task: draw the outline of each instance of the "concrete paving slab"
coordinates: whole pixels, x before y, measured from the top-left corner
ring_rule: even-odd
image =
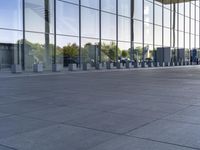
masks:
[[[14,115],[23,113],[27,113],[30,112],[44,109],[52,107],[55,107],[52,105],[48,105],[44,103],[40,103],[35,101],[20,101],[18,102],[10,103],[8,104],[0,105],[0,112],[10,114],[14,114]]]
[[[161,120],[152,123],[139,129],[133,131],[127,134],[136,137],[144,138],[163,142],[176,144],[180,145],[194,148],[199,149],[200,147],[200,125],[196,125],[178,122],[172,121]]]
[[[84,127],[91,128],[97,130],[101,130],[107,132],[118,133],[123,134],[121,133],[125,133],[133,129],[138,128],[143,125],[148,123],[154,120],[155,119],[142,117],[136,116],[130,116],[113,113],[109,113],[103,112],[98,114],[88,116],[87,118],[82,118],[78,120],[73,120],[65,122],[66,124],[70,124]]]
[[[171,120],[184,122],[194,124],[199,124],[200,126],[200,116],[199,118],[200,112],[200,106],[198,107],[196,106],[192,106],[188,108],[175,114],[169,116],[163,119],[166,119]]]
[[[115,138],[110,140],[95,147],[90,149],[91,150],[194,150],[192,149],[183,147],[174,145],[152,141],[145,140],[141,139],[126,137],[120,136],[122,137]]]
[[[6,146],[0,145],[0,150],[18,150],[14,148],[10,148]]]
[[[68,107],[57,107],[53,108],[45,109],[43,110],[30,113],[23,114],[23,116],[37,118],[35,119],[39,119],[53,121],[61,123],[72,120],[77,120],[87,118],[87,116],[92,115],[98,114],[101,113],[101,112],[93,110],[84,109],[80,109]]]
[[[133,107],[134,108],[126,107],[122,107],[124,108],[120,108],[112,111],[111,112],[119,114],[128,115],[138,116],[150,118],[159,119],[169,115],[170,114],[165,112],[151,111],[153,110],[140,109]]]
[[[0,118],[0,139],[8,137],[15,135],[24,133],[25,132],[29,132],[38,129],[53,125],[53,123],[45,121],[38,120],[21,117],[15,116],[8,116],[10,117]]]
[[[115,137],[115,135],[100,132],[92,130],[75,127],[62,125],[57,125],[55,126],[49,127],[22,134],[8,138],[0,140],[0,143],[6,145],[14,147],[19,150],[69,150],[87,150],[93,147],[111,139]]]

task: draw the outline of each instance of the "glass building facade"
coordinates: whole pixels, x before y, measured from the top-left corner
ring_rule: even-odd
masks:
[[[173,60],[175,60],[176,53],[175,50],[180,49],[184,49],[185,57],[183,61],[189,61],[191,58],[191,49],[200,49],[200,32],[199,28],[200,18],[200,1],[176,0],[176,2],[165,3],[164,0],[14,0],[10,1],[2,0],[0,3],[0,71],[9,70],[14,63],[22,66],[23,70],[28,71],[33,70],[33,64],[43,64],[44,70],[52,70],[52,64],[61,64],[65,67],[72,63],[75,63],[79,66],[84,63],[89,63],[93,64],[97,62],[101,63],[109,61],[112,62],[118,62],[122,60],[133,62],[156,61],[155,54],[158,47],[170,47],[173,53]]]

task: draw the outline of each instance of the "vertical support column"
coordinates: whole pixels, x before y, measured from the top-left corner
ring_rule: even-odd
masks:
[[[49,36],[50,32],[50,15],[49,10],[50,12],[49,0],[44,0],[45,6],[44,4],[45,8],[44,12],[45,24],[45,46],[44,57],[44,61],[46,68],[49,64],[50,65],[49,57],[50,55],[49,51],[50,49],[49,50],[50,36],[49,38],[50,34]]]
[[[142,58],[143,64],[144,62],[144,54],[145,56],[144,52],[145,54],[144,41],[144,0],[142,0],[142,11],[143,9],[142,14],[142,48],[143,46]]]
[[[164,5],[162,2],[162,47],[164,47],[164,37],[165,39],[164,34]],[[161,1],[163,2],[163,0]]]
[[[102,17],[101,12],[101,0],[99,0],[99,63],[101,63],[102,62],[101,57],[101,51],[102,39],[102,35],[101,31],[102,33],[101,28],[102,30],[101,23],[102,25],[101,20],[102,20],[101,15]]]
[[[131,33],[131,44],[130,42],[131,49],[131,53],[130,54],[131,60],[134,60],[134,0],[131,0],[130,9],[131,10],[130,13],[131,13],[130,16],[131,17],[130,19],[131,23],[130,21]]]
[[[179,47],[179,4],[177,4],[177,50]]]
[[[153,0],[153,49],[155,49],[155,0]]]
[[[57,45],[57,38],[56,33],[57,35],[56,21],[56,0],[54,0],[54,44],[53,57],[53,64],[56,64],[57,62],[56,63],[57,59],[56,61],[57,57],[56,59],[57,51],[56,53]]]
[[[185,42],[185,36],[186,38],[185,33],[185,27],[186,29],[185,22],[186,19],[185,18],[186,17],[185,14],[185,0],[184,0],[184,25],[183,23],[184,29],[183,39],[184,38],[183,40],[184,44],[184,49],[186,49]]]
[[[116,61],[118,64],[118,0],[116,0]]]
[[[175,48],[175,39],[176,41],[175,37],[175,33],[176,21],[176,6],[174,2],[173,4],[173,48]]]
[[[25,70],[25,47],[26,43],[25,38],[26,40],[25,35],[25,0],[23,0],[22,3],[22,11],[23,15],[22,13],[23,19],[23,33],[22,48],[22,57],[21,61],[22,65],[22,69]]]
[[[191,2],[189,2],[189,48],[191,51]]]
[[[172,4],[170,4],[170,46],[172,49],[172,30],[171,32],[172,28]]]
[[[81,54],[82,56],[81,48],[81,0],[79,0],[79,67],[81,67],[82,61],[82,60]]]
[[[195,10],[194,16],[195,14],[194,19],[195,19],[194,26],[194,42],[195,48],[197,48],[196,45],[196,0],[195,2],[194,0],[195,4],[194,10],[195,8],[194,12]]]

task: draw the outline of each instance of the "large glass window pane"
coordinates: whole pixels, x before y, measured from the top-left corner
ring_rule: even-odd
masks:
[[[194,19],[195,19],[195,5],[191,4],[191,18]]]
[[[199,29],[200,25],[199,27],[199,21],[196,21],[196,35],[199,35]]]
[[[184,48],[184,32],[179,32],[179,45],[178,43],[179,47],[180,48]]]
[[[11,67],[12,64],[19,64],[23,63],[20,61],[22,60],[21,57],[22,39],[22,32],[17,31],[1,30],[0,31],[0,65],[0,70],[3,70]]]
[[[20,0],[11,0],[13,1],[7,0],[1,0],[0,11],[0,27],[2,28],[17,29],[22,30],[22,1]]]
[[[183,15],[184,13],[184,3],[179,3],[179,13]]]
[[[142,43],[142,21],[140,21],[134,20],[134,41],[138,43]]]
[[[102,39],[108,39],[115,40],[116,38],[116,15],[111,14],[102,12]]]
[[[130,42],[130,19],[128,18],[123,17],[119,17],[118,20],[119,21],[118,24],[119,31],[118,32],[119,35],[118,36],[119,41],[126,41]]]
[[[26,31],[46,32],[49,33],[49,32],[53,33],[54,27],[54,16],[53,10],[54,4],[52,0],[25,0],[25,25]]]
[[[119,5],[118,11],[119,15],[121,15],[125,16],[130,17],[131,5],[131,0],[118,0],[118,7]]]
[[[140,62],[142,61],[143,48],[141,43],[134,43],[134,60]]]
[[[25,51],[25,69],[28,70],[32,70],[33,64],[43,64],[45,70],[51,70],[52,64],[52,57],[53,59],[52,53],[54,49],[54,38],[53,36],[49,36],[49,39],[45,38],[44,34],[34,33],[30,32],[26,32],[26,36]]]
[[[190,24],[189,26],[190,22],[189,24],[189,18],[187,17],[185,17],[185,32],[189,33],[189,30],[190,26],[189,28]]]
[[[57,58],[57,63],[65,65],[63,66],[66,67],[71,63],[75,63],[78,64],[79,62],[79,46],[78,42],[79,44],[79,39],[78,37],[62,36],[57,36],[57,50],[56,54]]]
[[[169,10],[165,8],[164,11],[164,26],[170,28],[170,17],[171,13],[170,15],[170,10]]]
[[[101,58],[102,62],[110,61],[111,62],[116,62],[117,55],[116,50],[116,42],[114,41],[110,41],[102,40],[101,49]]]
[[[158,5],[155,5],[155,24],[160,25],[162,25],[162,7]]]
[[[56,20],[57,30],[57,34],[70,35],[78,36],[79,34],[79,7],[76,5],[66,3],[58,1],[57,4]]]
[[[144,21],[146,22],[153,23],[153,3],[149,2],[145,0],[144,3]]]
[[[190,46],[190,37],[188,33],[185,33],[185,48],[188,48],[189,50]]]
[[[184,31],[184,16],[183,15],[179,15],[179,29],[180,31]]]
[[[130,49],[131,51],[130,47],[130,43],[128,42],[118,42],[119,51],[120,53],[119,54],[119,58],[121,61],[121,62],[125,63],[125,62],[130,60]]]
[[[185,14],[188,18],[190,15],[190,4],[191,3],[187,2],[185,4]]]
[[[162,27],[158,26],[155,26],[155,43],[156,45],[160,45],[161,47],[162,43]]]
[[[101,6],[103,11],[112,12],[110,13],[115,13],[116,15],[116,0],[101,0],[101,2],[102,6]]]
[[[196,47],[199,48],[200,47],[199,43],[200,45],[199,40],[200,40],[198,35],[197,37],[196,35]]]
[[[196,7],[196,19],[198,22],[199,18],[199,12],[200,8],[198,7]]]
[[[81,0],[81,5],[84,6],[85,6],[93,8],[99,9],[99,0]]]
[[[99,11],[95,10],[82,7],[81,19],[83,20],[81,20],[82,26],[81,30],[82,32],[82,36],[87,37],[99,38]]]
[[[149,44],[153,44],[153,25],[149,23],[144,23],[144,43]]]
[[[143,1],[141,0],[138,0],[134,1],[134,18],[137,19],[142,20],[143,9],[142,4],[143,6]]]
[[[191,37],[191,48],[195,48],[195,38],[194,40],[195,37],[192,33],[190,39]]]
[[[95,64],[99,62],[100,62],[100,58],[99,55],[100,57],[99,40],[97,39],[82,38],[81,41],[81,57],[82,63],[90,63],[92,67],[95,67]]]
[[[165,47],[170,46],[170,29],[168,28],[164,28],[164,46],[167,46]]]
[[[195,20],[191,19],[191,33],[194,34],[195,32]]]

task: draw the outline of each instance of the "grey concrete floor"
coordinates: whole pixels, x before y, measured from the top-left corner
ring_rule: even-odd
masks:
[[[169,68],[161,69],[146,69],[127,71],[91,72],[66,73],[46,75],[32,75],[26,76],[20,75],[0,76],[0,150],[200,150],[200,67],[194,67]]]

